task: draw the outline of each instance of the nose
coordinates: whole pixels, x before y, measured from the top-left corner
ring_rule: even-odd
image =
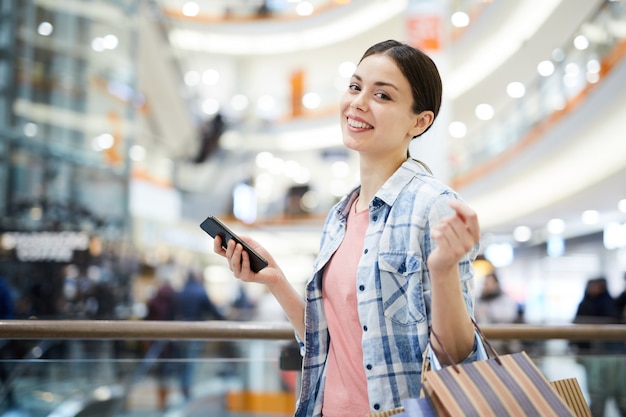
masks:
[[[367,111],[368,105],[367,106],[367,101],[363,92],[360,92],[360,93],[354,96],[353,97],[351,103],[351,107],[362,111]]]

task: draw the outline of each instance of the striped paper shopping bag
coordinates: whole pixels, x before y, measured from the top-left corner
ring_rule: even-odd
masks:
[[[423,375],[423,385],[425,394],[431,401],[438,416],[512,417],[523,416],[560,417],[574,417],[575,415],[569,408],[550,383],[525,352],[503,355],[499,355],[486,360],[448,366],[436,371],[430,370]]]

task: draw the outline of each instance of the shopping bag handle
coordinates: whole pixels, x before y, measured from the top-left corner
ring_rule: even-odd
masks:
[[[486,351],[488,358],[492,358],[500,365],[502,365],[499,355],[493,346],[488,340],[485,336],[473,317],[472,322],[476,331],[479,336],[483,345],[487,347]],[[455,372],[460,373],[460,371],[456,363],[452,358],[450,354],[445,347],[431,326],[430,328],[430,332],[441,348],[446,357],[451,364]],[[437,357],[441,357],[438,353],[431,344],[431,348]]]

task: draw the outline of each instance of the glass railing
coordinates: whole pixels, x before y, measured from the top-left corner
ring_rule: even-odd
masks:
[[[1,363],[6,375],[0,390],[2,401],[0,416],[66,417],[105,416],[205,416],[250,415],[282,416],[292,414],[295,406],[296,371],[279,369],[280,350],[286,342],[260,340],[246,341],[210,341],[122,340],[43,340],[39,341],[14,341],[2,347],[17,356],[26,353],[26,358],[3,359]],[[187,356],[193,350],[196,355]]]
[[[297,396],[300,359],[290,326],[284,323],[234,322],[180,322],[0,320],[0,417],[54,417],[213,416],[287,416],[293,413]],[[556,326],[508,325],[486,326],[482,330],[491,341],[518,341],[518,348],[527,352],[549,380],[576,378],[588,402],[595,394],[594,387],[602,388],[601,393],[610,393],[610,379],[623,381],[614,389],[618,398],[607,396],[604,412],[605,417],[618,417],[618,402],[626,399],[626,325],[566,325]],[[610,345],[618,349],[577,350],[589,340]],[[598,369],[608,370],[612,375],[603,375]]]

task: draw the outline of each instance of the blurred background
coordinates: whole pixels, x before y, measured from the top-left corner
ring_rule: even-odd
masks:
[[[254,304],[264,299],[263,288],[237,284],[222,259],[212,254],[212,239],[198,227],[209,214],[221,218],[237,232],[254,237],[269,249],[299,290],[309,277],[326,211],[359,181],[356,156],[341,145],[337,104],[362,53],[373,43],[394,38],[424,49],[436,62],[443,76],[444,105],[431,131],[411,145],[412,156],[427,163],[438,177],[458,190],[478,213],[482,228],[481,255],[476,264],[478,294],[485,276],[497,270],[501,286],[515,300],[525,323],[572,323],[589,278],[604,276],[613,297],[626,288],[626,3],[622,0],[134,0],[0,0],[0,271],[15,298],[15,318],[144,319],[163,275],[179,291],[190,272],[198,272],[213,301],[227,316],[243,291]]]

